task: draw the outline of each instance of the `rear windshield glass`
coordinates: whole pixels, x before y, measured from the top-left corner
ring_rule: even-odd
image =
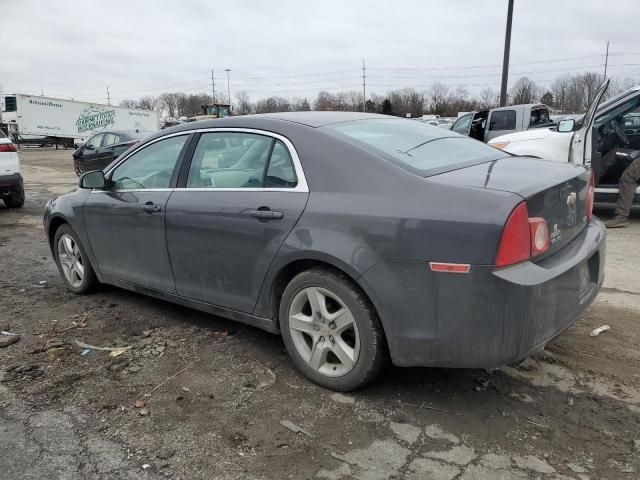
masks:
[[[441,128],[414,121],[395,119],[372,119],[347,122],[330,125],[324,128],[332,130],[338,136],[356,145],[382,155],[407,170],[426,176],[470,165],[491,161],[508,156],[508,154],[478,141]]]

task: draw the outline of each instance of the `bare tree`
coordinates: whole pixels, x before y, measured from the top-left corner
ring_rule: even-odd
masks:
[[[161,109],[166,112],[169,117],[176,118],[180,113],[180,105],[183,94],[177,93],[164,93],[160,95],[159,100],[159,104]]]
[[[449,87],[439,82],[434,82],[429,89],[427,93],[430,103],[429,107],[432,113],[441,115],[444,113],[444,109],[446,102],[447,96],[449,91]]]
[[[324,91],[320,91],[314,103],[315,110],[323,111],[324,110],[335,110],[335,97],[328,92]]]
[[[236,93],[237,105],[237,109],[236,113],[239,115],[245,115],[250,114],[253,110],[253,106],[250,100],[249,96],[247,92],[243,90]]]
[[[510,93],[510,104],[515,105],[533,103],[540,97],[540,89],[533,81],[526,77],[522,77],[513,84]]]
[[[118,104],[122,107],[129,108],[133,109],[138,107],[138,102],[132,99],[124,99]]]
[[[138,107],[142,109],[149,110],[157,110],[159,103],[159,98],[156,96],[148,95],[140,98],[138,102]]]
[[[499,105],[499,93],[495,90],[490,87],[487,87],[480,91],[479,96],[479,100],[478,105],[480,109],[485,110],[498,107]]]

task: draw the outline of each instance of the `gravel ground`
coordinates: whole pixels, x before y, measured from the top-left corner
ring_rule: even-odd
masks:
[[[45,200],[75,187],[70,151],[32,150],[20,153],[27,189],[26,207],[16,211],[0,207],[0,328],[22,335],[19,341],[0,350],[0,477],[10,479],[44,478],[59,479],[314,479],[635,479],[640,478],[640,263],[640,216],[636,215],[630,228],[609,232],[605,289],[583,316],[540,355],[519,366],[496,371],[388,368],[375,383],[351,395],[335,394],[309,383],[292,368],[280,338],[253,328],[108,286],[89,296],[74,296],[65,290],[50,255],[40,223]],[[132,347],[120,356],[93,350],[84,356],[76,341],[104,347]],[[588,334],[603,323],[612,328],[596,338]],[[300,426],[305,433],[294,433],[284,425]],[[610,211],[596,212],[605,218]]]

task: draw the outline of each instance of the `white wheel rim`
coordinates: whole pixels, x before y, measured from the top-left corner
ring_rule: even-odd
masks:
[[[289,331],[295,347],[301,358],[315,371],[325,376],[336,377],[342,376],[350,372],[355,366],[359,357],[360,345],[359,333],[354,317],[343,301],[334,293],[322,287],[307,287],[296,294],[291,303],[289,310]]]
[[[60,236],[57,244],[58,258],[62,271],[66,280],[72,287],[77,288],[82,284],[84,277],[85,269],[79,247],[75,240],[69,234],[64,234]]]

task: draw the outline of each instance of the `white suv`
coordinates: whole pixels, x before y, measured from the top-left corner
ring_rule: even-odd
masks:
[[[20,163],[17,151],[17,147],[0,129],[0,198],[4,201],[8,208],[19,208],[23,206],[25,201],[24,187],[20,169]]]

